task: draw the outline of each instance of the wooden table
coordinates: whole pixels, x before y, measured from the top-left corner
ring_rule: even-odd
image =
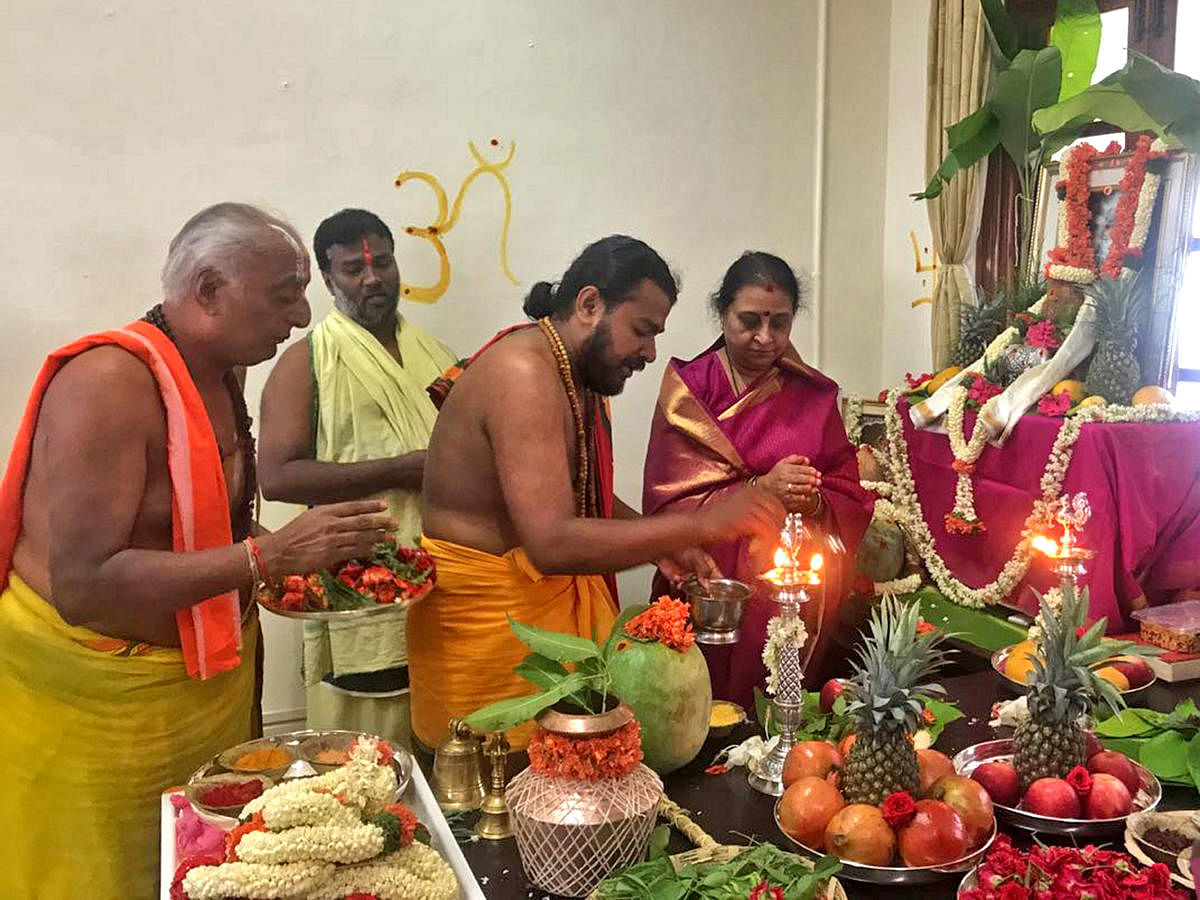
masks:
[[[705,746],[692,764],[664,779],[666,795],[690,812],[695,821],[721,843],[743,844],[751,837],[763,841],[772,841],[787,849],[793,848],[779,832],[773,820],[773,799],[749,788],[744,768],[715,777],[702,772],[722,745],[753,733],[749,728],[741,735]],[[990,668],[942,680],[949,693],[966,715],[948,726],[939,739],[937,748],[950,756],[970,745],[995,736],[986,723],[993,702],[1011,697]],[[496,842],[480,840],[462,847],[489,900],[558,900],[531,886],[525,878],[513,839]],[[883,888],[842,879],[850,899],[885,897],[895,900],[934,900],[956,896],[957,878],[917,888]],[[1197,681],[1173,685],[1160,682],[1151,687],[1139,705],[1169,711],[1180,699],[1197,694]],[[1177,787],[1164,787],[1163,809],[1193,808],[1200,805],[1196,792]],[[672,831],[671,853],[691,849],[687,841]],[[509,777],[525,765],[525,759],[514,754]],[[424,758],[421,765],[429,766],[431,760]]]

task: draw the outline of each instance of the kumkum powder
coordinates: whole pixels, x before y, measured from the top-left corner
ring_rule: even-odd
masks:
[[[200,803],[205,806],[213,808],[229,808],[241,806],[258,797],[263,793],[263,783],[256,779],[243,782],[222,783],[205,791],[199,796]]]
[[[313,760],[318,764],[331,765],[342,765],[348,762],[349,758],[349,754],[346,750],[332,749],[325,749],[318,752]]]

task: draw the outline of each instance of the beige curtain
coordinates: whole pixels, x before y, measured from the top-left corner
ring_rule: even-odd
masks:
[[[947,153],[946,128],[977,110],[985,98],[990,66],[985,22],[978,0],[931,0],[928,46],[926,174],[930,177]],[[973,297],[974,277],[969,267],[979,228],[986,178],[986,159],[954,178],[937,198],[927,202],[933,242],[941,262],[934,274],[932,290],[932,353],[935,370],[946,367],[958,340],[961,303]]]

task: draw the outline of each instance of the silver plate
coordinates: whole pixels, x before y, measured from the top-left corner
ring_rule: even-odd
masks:
[[[1119,834],[1124,830],[1128,816],[1105,819],[1070,819],[1054,818],[993,802],[997,818],[1005,823],[1028,831],[1086,837]],[[973,745],[959,752],[953,759],[956,772],[970,776],[974,769],[986,762],[999,761],[1012,762],[1012,739],[999,739]],[[1133,801],[1132,814],[1155,808],[1162,798],[1161,784],[1148,769],[1130,760],[1141,779],[1141,786]]]
[[[961,897],[968,891],[978,886],[978,878],[979,866],[976,866],[963,877],[957,890],[957,896]]]
[[[315,738],[332,738],[354,736],[378,737],[358,732],[339,730],[302,730],[278,735],[270,739],[276,745],[289,750],[296,760],[281,778],[274,779],[276,784],[292,779],[312,776],[318,774],[318,770],[301,758],[299,750],[301,744]],[[411,781],[414,763],[412,755],[408,750],[389,741],[393,751],[392,764],[397,776],[396,800],[399,800]],[[228,771],[218,761],[219,757],[260,743],[260,739],[236,746],[216,755],[192,774],[187,781],[189,785],[215,774]],[[237,824],[236,819],[211,813],[201,808],[196,808],[199,815],[214,825],[228,829]]]
[[[303,611],[285,610],[259,600],[258,604],[264,610],[283,617],[311,621],[349,621],[406,611],[411,604],[425,598],[435,585],[433,582],[426,582],[419,593],[404,603],[377,603],[359,608],[348,610]]]
[[[1006,675],[1004,668],[1005,664],[1014,645],[1010,645],[994,652],[991,657],[991,664],[994,671],[1006,682],[1006,686],[1015,694],[1024,694],[1028,686]],[[1117,691],[1127,705],[1136,705],[1135,701],[1140,700],[1145,692],[1158,681],[1157,675],[1152,672],[1152,679],[1144,685],[1124,691]]]
[[[939,866],[917,867],[878,867],[842,860],[838,878],[877,884],[896,886],[929,884],[972,870],[981,862],[995,839],[998,828],[994,822],[990,837],[980,847],[958,860]],[[808,857],[817,858],[827,855],[824,851],[810,848],[789,835],[780,826],[779,831]],[[778,800],[774,808],[774,817],[779,828]]]

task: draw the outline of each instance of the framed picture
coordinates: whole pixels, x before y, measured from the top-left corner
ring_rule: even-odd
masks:
[[[1178,337],[1176,323],[1187,253],[1192,239],[1192,223],[1200,181],[1200,164],[1192,154],[1172,150],[1168,156],[1143,257],[1143,277],[1150,276],[1150,309],[1140,341],[1139,354],[1144,383],[1159,384],[1174,390]],[[1092,245],[1097,260],[1103,260],[1110,247],[1109,229],[1120,197],[1118,187],[1131,153],[1095,156],[1089,176]],[[1038,270],[1042,271],[1048,260],[1048,253],[1056,246],[1060,201],[1055,185],[1059,179],[1059,163],[1054,162],[1044,168],[1039,180],[1031,239],[1034,243],[1032,258],[1038,259]]]
[[[869,400],[853,395],[843,394],[841,400],[841,412],[849,440],[856,445],[865,444],[878,447],[885,434],[884,418],[886,411],[886,403],[874,400]]]

